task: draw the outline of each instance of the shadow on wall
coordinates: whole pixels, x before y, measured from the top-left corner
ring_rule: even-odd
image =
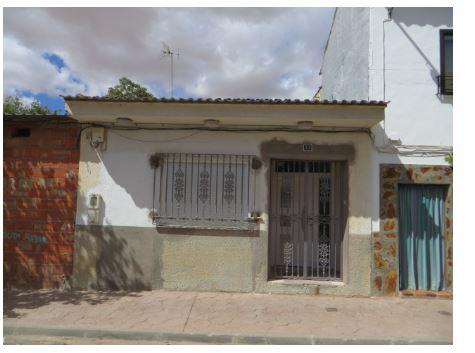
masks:
[[[135,234],[131,234],[123,236],[118,235],[112,226],[104,225],[99,225],[77,226],[75,241],[73,287],[78,289],[109,290],[120,290],[129,289],[138,290],[151,289],[150,281],[145,279],[146,275],[140,263],[139,264],[141,254],[137,252],[137,245],[142,239],[138,238],[134,239]],[[103,202],[100,208],[99,220],[103,220],[106,206]],[[84,196],[81,192],[78,201],[85,204]],[[147,244],[143,245],[147,250]]]
[[[392,13],[392,18],[394,22],[424,60],[430,69],[430,75],[437,89],[439,82],[438,76],[441,74],[438,68],[440,63],[432,63],[428,57],[403,26],[412,26],[410,25],[421,26],[446,27],[451,28],[453,25],[452,8],[431,8],[429,12],[425,9],[403,8],[395,8]],[[437,90],[433,90],[442,104],[453,104],[452,96],[442,95],[437,93]],[[438,34],[435,40],[439,41]]]
[[[403,23],[406,25],[430,26],[437,27],[444,26],[453,27],[453,12],[452,8],[403,8],[395,7],[392,13],[392,16],[395,21]]]
[[[3,318],[18,318],[24,315],[20,311],[23,309],[32,309],[39,308],[54,302],[59,302],[63,304],[67,304],[80,305],[86,303],[90,305],[97,305],[109,301],[118,300],[124,297],[139,297],[141,294],[130,292],[78,292],[74,291],[63,292],[55,290],[24,290],[20,291],[16,290],[4,290],[3,295]]]

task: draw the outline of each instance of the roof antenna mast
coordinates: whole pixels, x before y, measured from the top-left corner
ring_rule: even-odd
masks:
[[[178,48],[177,52],[172,51],[170,47],[164,42],[162,42],[163,47],[162,51],[163,55],[162,58],[169,56],[171,60],[170,72],[171,90],[170,88],[171,94],[171,98],[173,98],[174,92],[174,68],[173,63],[174,55],[176,55],[178,59],[179,55],[179,50]]]

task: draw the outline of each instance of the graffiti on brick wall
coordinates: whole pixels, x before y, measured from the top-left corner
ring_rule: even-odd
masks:
[[[79,151],[77,140],[80,125],[68,126],[49,124],[39,124],[27,123],[32,132],[30,138],[26,139],[11,138],[11,130],[17,126],[6,122],[6,132],[4,142],[4,181],[7,186],[4,190],[4,243],[3,248],[4,284],[22,287],[41,288],[60,288],[65,278],[72,274],[72,261],[74,238],[74,224],[76,205]]]
[[[48,239],[44,236],[36,235],[28,233],[25,237],[26,240],[32,243],[40,244],[47,243],[48,241]]]
[[[28,233],[24,235],[24,240],[29,242],[32,243],[39,244],[43,244],[48,242],[48,239],[44,236]],[[4,241],[10,242],[21,241],[22,239],[21,234],[17,232],[5,231],[4,230],[3,235]]]
[[[3,233],[3,237],[4,241],[18,241],[21,239],[21,235],[19,233],[15,232],[8,231],[4,231]]]

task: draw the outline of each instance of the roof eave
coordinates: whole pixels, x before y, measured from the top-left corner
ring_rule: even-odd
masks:
[[[202,124],[206,120],[210,119],[219,120],[222,124],[235,126],[239,125],[252,126],[264,125],[285,126],[294,126],[300,121],[312,121],[314,126],[329,127],[371,127],[384,118],[384,110],[387,103],[378,103],[356,104],[352,102],[342,102],[338,104],[327,102],[302,101],[281,103],[255,100],[234,102],[210,100],[198,100],[162,99],[150,101],[109,100],[99,99],[66,99],[66,107],[79,122],[98,122],[113,123],[119,118],[125,117],[131,119],[138,124],[170,124],[193,125]]]
[[[387,106],[388,102],[372,100],[371,101],[363,100],[333,100],[291,99],[261,99],[239,98],[157,98],[144,100],[130,99],[117,99],[101,97],[71,96],[62,96],[66,102],[75,102],[80,101],[102,103],[172,103],[195,104],[237,104],[260,105],[352,105],[375,106]]]

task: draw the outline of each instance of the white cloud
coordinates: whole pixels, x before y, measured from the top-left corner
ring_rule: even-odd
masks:
[[[4,39],[4,95],[14,95],[20,91],[30,91],[34,94],[41,93],[46,93],[50,95],[67,94],[83,91],[85,86],[71,80],[72,74],[70,70],[66,68],[59,70],[47,60],[42,57],[42,53],[28,48],[13,38],[6,36]]]
[[[161,58],[162,40],[173,48],[180,49],[180,56],[175,62],[175,84],[184,88],[185,94],[206,97],[269,97],[310,98],[317,89],[318,72],[321,62],[324,44],[328,35],[333,10],[318,8],[182,8],[140,9],[42,8],[4,8],[4,89],[6,93],[16,90],[28,90],[52,94],[67,93],[102,94],[123,75],[153,87],[160,86],[168,92],[169,84],[169,60]],[[45,52],[54,53],[62,57],[68,66],[59,71],[40,55]],[[88,86],[70,80],[72,76],[78,78]]]

